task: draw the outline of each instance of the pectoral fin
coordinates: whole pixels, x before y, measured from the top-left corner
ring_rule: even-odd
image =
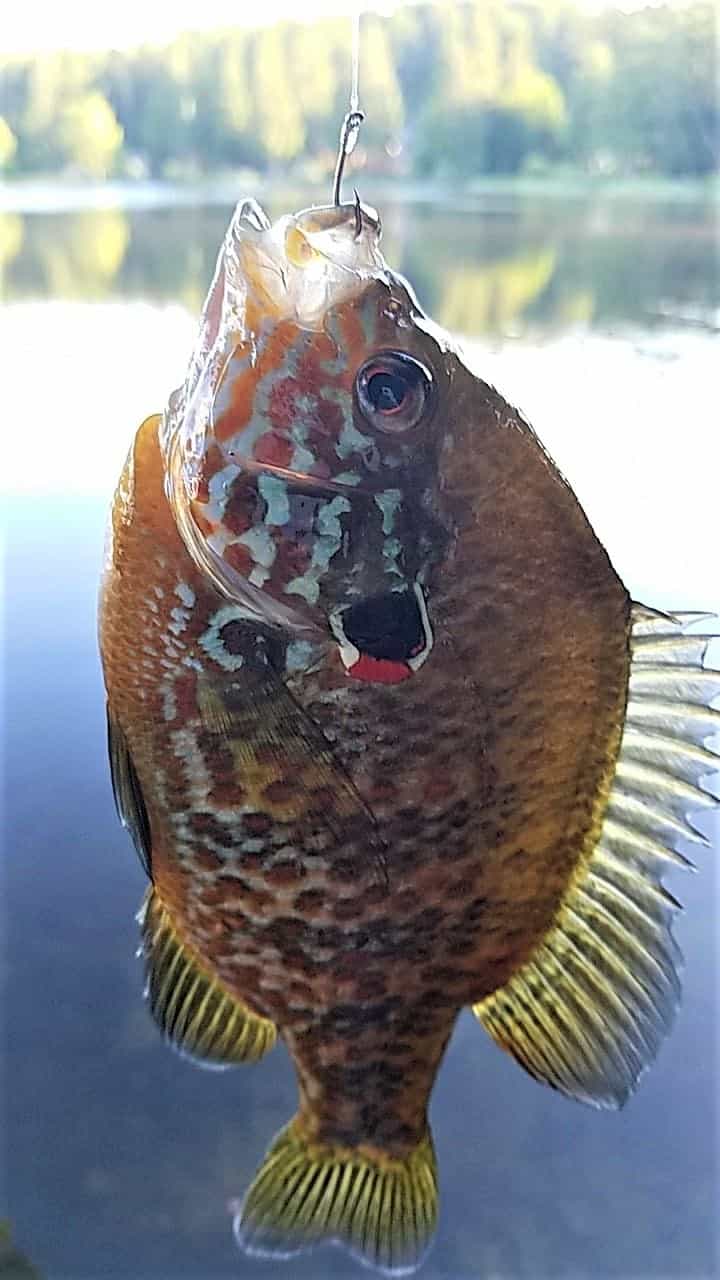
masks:
[[[314,819],[329,829],[340,844],[348,827],[352,827],[354,839],[363,843],[366,855],[375,865],[379,879],[386,883],[388,875],[385,843],[376,819],[320,728],[299,704],[282,680],[271,672],[254,681],[246,677],[243,681],[226,680],[223,684],[200,680],[198,686],[198,703],[205,728],[219,737],[235,759],[239,776],[247,790],[275,759],[280,767],[272,774],[292,777],[301,796],[310,799],[321,790],[324,797],[321,807],[311,813]]]
[[[147,981],[146,993],[154,1019],[169,1042],[184,1055],[218,1067],[257,1061],[273,1046],[276,1038],[275,1026],[271,1021],[252,1012],[247,1005],[231,994],[209,972],[205,971],[177,934],[170,917],[154,890],[149,889],[139,916]]]
[[[130,833],[141,863],[148,877],[152,879],[151,858],[151,836],[149,820],[140,784],[123,731],[107,706],[107,733],[108,751],[113,791],[117,813],[122,823]]]
[[[654,1057],[672,1021],[679,998],[678,949],[670,930],[671,913],[679,906],[660,882],[668,865],[689,865],[673,848],[675,838],[706,842],[685,819],[686,811],[718,804],[714,797],[696,786],[698,779],[718,768],[718,760],[703,744],[704,736],[720,725],[720,713],[707,705],[720,689],[720,675],[702,666],[709,637],[683,634],[691,618],[655,615],[636,606],[633,615],[630,693],[623,736],[597,842],[570,885],[548,933],[532,957],[507,983],[473,1008],[476,1015],[495,1040],[538,1079],[571,1096],[599,1107],[621,1107]]]

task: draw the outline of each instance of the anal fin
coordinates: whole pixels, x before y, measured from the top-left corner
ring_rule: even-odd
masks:
[[[229,992],[198,962],[177,934],[169,914],[158,898],[155,889],[149,889],[139,916],[147,983],[146,992],[153,1017],[168,1041],[183,1055],[220,1068],[259,1060],[275,1044],[276,1030],[273,1022],[252,1012],[247,1005]]]

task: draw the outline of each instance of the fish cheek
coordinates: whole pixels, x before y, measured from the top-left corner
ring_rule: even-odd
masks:
[[[344,519],[342,541],[329,563],[321,585],[321,601],[328,612],[355,604],[360,600],[410,590],[420,571],[431,544],[427,529],[428,521],[415,502],[411,507],[405,502],[401,490],[394,488],[374,494],[353,494],[351,508]]]

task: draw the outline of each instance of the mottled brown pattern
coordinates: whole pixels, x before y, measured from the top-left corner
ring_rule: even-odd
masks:
[[[389,318],[377,342],[407,348],[434,369],[439,406],[423,447],[422,466],[433,482],[422,498],[428,524],[444,532],[425,587],[436,647],[418,674],[396,686],[379,686],[349,680],[330,641],[320,669],[281,681],[277,645],[268,644],[245,675],[223,670],[198,643],[224,601],[203,580],[184,549],[165,499],[156,418],[142,426],[114,513],[113,560],[104,587],[102,646],[110,705],[126,735],[149,809],[155,887],[184,940],[249,1007],[275,1021],[293,1056],[300,1081],[302,1122],[313,1137],[349,1145],[369,1143],[402,1155],[422,1136],[429,1092],[458,1011],[505,983],[540,942],[580,861],[592,842],[622,720],[628,669],[629,598],[573,495],[515,411],[419,328],[396,330]],[[167,618],[179,580],[196,596],[186,627],[167,650]],[[171,723],[163,717],[162,681],[188,657],[203,668],[176,686],[178,705]],[[243,623],[224,625],[228,653],[241,654],[247,639]],[[191,737],[202,768],[196,766],[169,737],[178,725]],[[155,586],[165,593],[154,611],[145,604]],[[190,843],[193,855],[181,856],[178,829]],[[341,590],[330,573],[322,591]]]

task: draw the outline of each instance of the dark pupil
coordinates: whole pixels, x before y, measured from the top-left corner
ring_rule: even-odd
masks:
[[[402,377],[387,371],[382,371],[372,375],[368,382],[367,391],[368,397],[374,409],[381,413],[392,413],[401,407],[408,393],[408,384]]]

